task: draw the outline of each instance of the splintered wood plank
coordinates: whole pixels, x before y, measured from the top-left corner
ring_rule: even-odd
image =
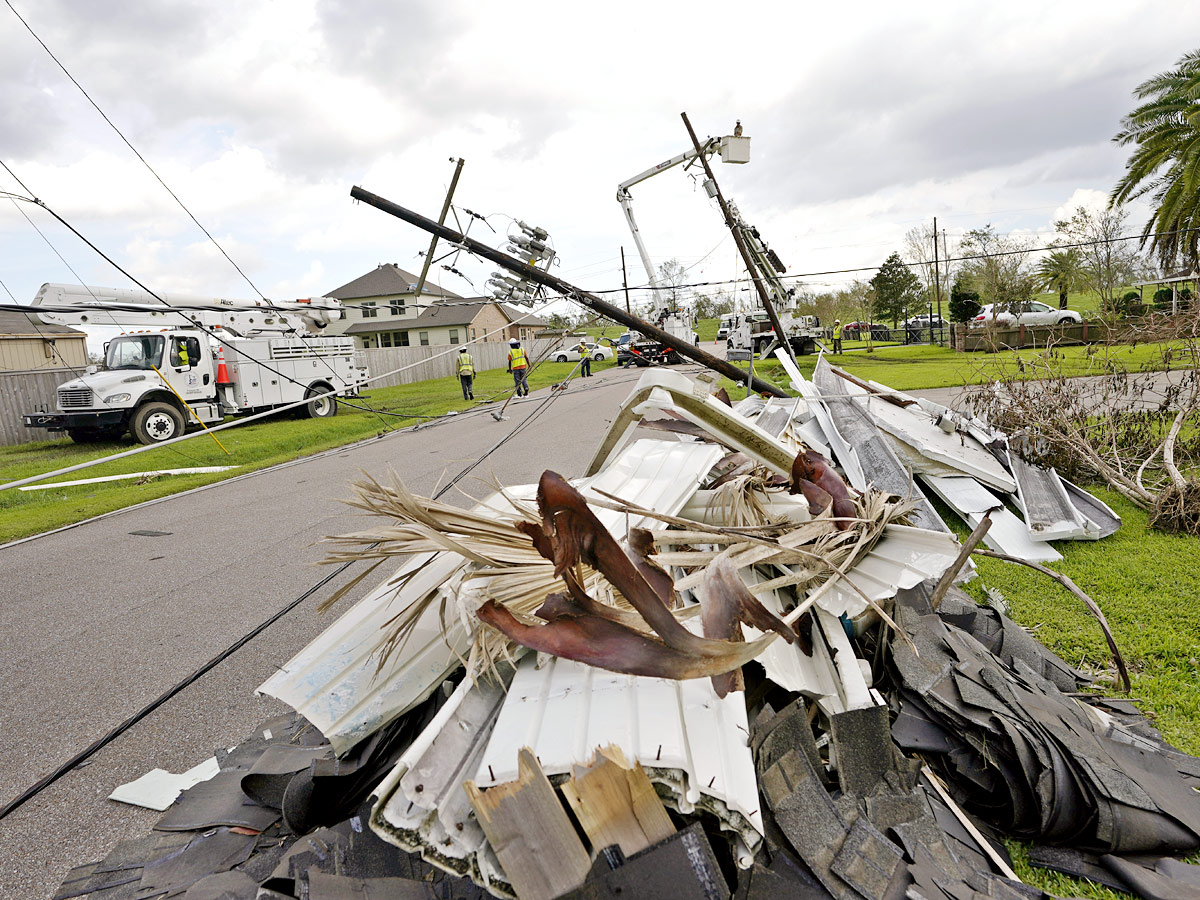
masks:
[[[611,745],[600,750],[590,768],[577,772],[561,788],[563,795],[583,828],[596,852],[611,844],[618,844],[627,857],[675,833],[675,828],[642,767],[636,761],[631,768],[617,745]]]
[[[590,867],[590,859],[554,789],[542,771],[532,751],[526,746],[518,752],[518,779],[482,791],[472,779],[464,782],[463,786],[480,824],[510,883],[521,900],[550,900],[579,886],[584,882]]]

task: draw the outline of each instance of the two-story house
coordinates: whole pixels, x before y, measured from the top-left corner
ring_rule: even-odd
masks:
[[[374,270],[328,293],[342,301],[346,313],[344,318],[327,329],[326,334],[352,335],[358,348],[453,345],[475,340],[506,341],[512,338],[528,340],[547,325],[545,321],[523,310],[483,298],[464,298],[427,281],[419,298],[414,295],[418,277],[392,264],[382,264]]]

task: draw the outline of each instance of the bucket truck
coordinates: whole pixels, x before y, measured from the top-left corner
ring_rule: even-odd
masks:
[[[300,410],[311,419],[336,415],[338,396],[353,397],[368,378],[366,369],[355,364],[352,337],[310,337],[343,315],[339,299],[318,298],[282,303],[165,294],[157,296],[138,290],[45,284],[30,305],[30,315],[47,324],[118,327],[122,333],[106,343],[104,364],[57,388],[57,412],[35,412],[23,416],[24,426],[65,432],[78,443],[114,439],[126,431],[144,445],[179,437],[188,427],[220,423],[226,415],[252,414],[312,397]]]
[[[757,229],[744,223],[734,204],[730,204],[734,223],[750,252],[753,262],[770,292],[787,339],[796,354],[812,352],[821,333],[818,320],[811,316],[795,316],[794,289],[786,288],[779,276],[786,270],[776,254],[762,240]],[[740,121],[732,135],[709,138],[700,145],[661,163],[620,184],[617,191],[617,199],[623,210],[652,287],[659,288],[657,276],[643,242],[633,212],[630,188],[661,172],[682,164],[689,165],[703,155],[707,158],[719,152],[724,163],[744,164],[749,161],[749,136],[743,136]],[[775,334],[764,312],[752,312],[732,317],[728,330],[729,348],[756,352],[768,352],[774,347]],[[687,340],[694,340],[691,320],[677,310],[661,304],[646,317],[678,337]],[[665,353],[653,342],[634,342],[634,350],[643,353],[650,362],[675,362],[675,353]],[[710,200],[716,197],[716,186],[706,178],[703,185]]]

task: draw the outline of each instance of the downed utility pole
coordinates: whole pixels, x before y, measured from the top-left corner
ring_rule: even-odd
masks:
[[[763,277],[745,244],[727,203],[722,193],[687,115],[684,111],[681,116],[723,214],[727,226],[741,255],[757,291],[760,301],[770,320],[777,340],[791,359],[796,364],[795,353],[763,283]]]
[[[751,386],[754,390],[780,397],[789,397],[784,391],[775,385],[750,375],[727,361],[720,359],[669,333],[557,277],[511,257],[499,251],[355,185],[351,191],[352,198],[364,202],[495,263],[521,277],[548,287],[609,318],[660,342],[677,353],[732,379]]]
[[[414,300],[419,303],[419,299],[425,284],[428,273],[433,260],[437,242],[437,235],[435,234],[432,239],[414,292]],[[465,160],[458,158],[452,179],[446,195],[438,222],[440,224],[444,224]]]

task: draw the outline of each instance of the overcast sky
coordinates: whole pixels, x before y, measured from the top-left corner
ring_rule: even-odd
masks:
[[[1111,143],[1137,84],[1197,48],[1200,5],[1158,2],[737,4],[626,2],[587,4],[333,0],[10,0],[32,28],[257,286],[273,299],[320,295],[387,261],[418,272],[427,234],[348,197],[354,184],[435,218],[453,171],[452,156],[466,159],[455,203],[481,213],[502,236],[516,218],[548,229],[562,262],[556,274],[593,291],[620,287],[620,247],[624,246],[632,285],[646,282],[615,196],[616,184],[691,146],[679,114],[686,110],[700,137],[729,133],[738,118],[753,141],[749,165],[716,167],[721,186],[795,274],[880,264],[912,227],[936,217],[951,237],[990,222],[1002,231],[1050,232],[1053,219],[1079,200],[1102,200],[1122,172],[1127,152]],[[153,289],[251,298],[255,292],[188,218],[7,7],[0,4],[0,157],[33,193]],[[697,282],[732,277],[736,252],[715,206],[686,174],[675,169],[634,188],[636,215],[655,263],[676,256]],[[46,281],[131,285],[43,210],[0,199],[0,280],[23,303]],[[455,263],[480,289],[493,266],[463,257]],[[436,280],[462,295],[476,293],[466,280],[438,271]],[[804,279],[815,290],[842,283],[844,275]],[[499,237],[476,221],[470,235],[499,244]],[[0,191],[24,192],[0,169]]]

